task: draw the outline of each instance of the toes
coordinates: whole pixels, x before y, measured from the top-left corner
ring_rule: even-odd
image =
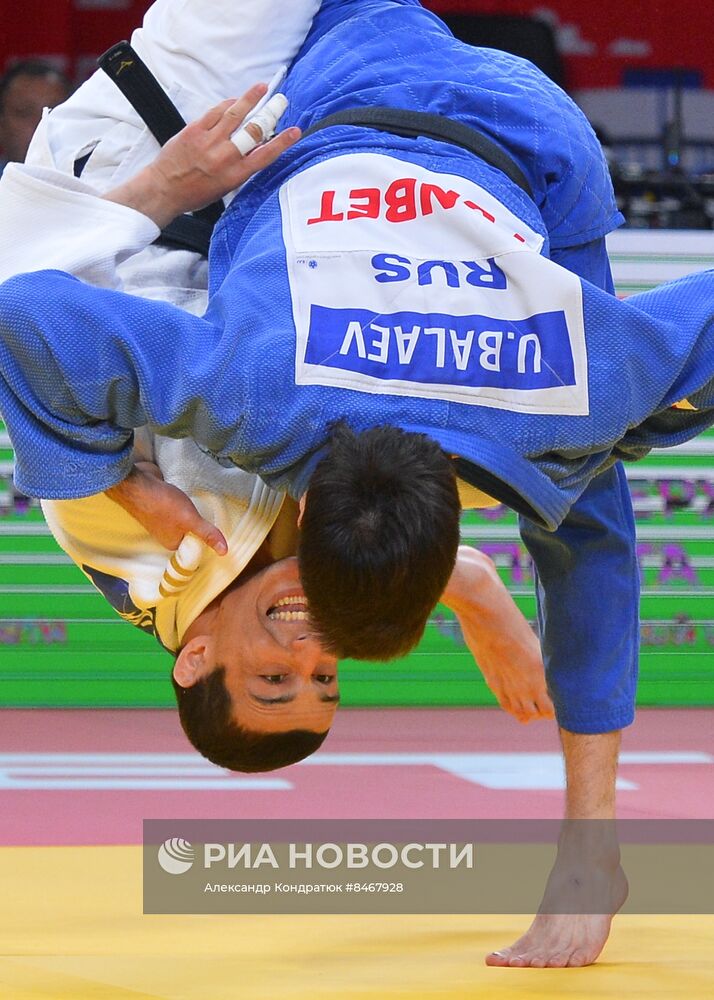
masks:
[[[564,968],[568,966],[570,957],[570,952],[562,952],[560,953],[556,953],[548,958],[544,967],[551,968]]]
[[[593,956],[591,952],[583,949],[576,949],[571,955],[567,963],[568,967],[584,967],[592,964],[597,956]]]
[[[548,963],[546,957],[540,954],[536,954],[530,958],[528,965],[532,968],[546,968]]]
[[[486,956],[485,962],[487,966],[498,967],[507,967],[509,962],[510,953],[508,950],[504,949],[505,950],[493,952]]]

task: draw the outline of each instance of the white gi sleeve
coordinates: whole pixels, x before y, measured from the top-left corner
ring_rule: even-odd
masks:
[[[82,181],[55,170],[9,163],[0,181],[0,282],[19,273],[50,269],[67,271],[89,283],[108,288],[121,288],[117,270],[124,260],[142,250],[159,235],[159,229],[148,217],[130,208],[99,198],[94,190]]]

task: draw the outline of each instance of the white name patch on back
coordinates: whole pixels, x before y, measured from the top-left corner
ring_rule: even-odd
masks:
[[[337,386],[363,392],[418,396],[521,411],[578,415],[588,413],[587,368],[580,279],[539,255],[543,239],[484,189],[458,176],[435,172],[382,154],[353,154],[325,161],[292,178],[281,190],[281,211],[296,334],[295,383]]]

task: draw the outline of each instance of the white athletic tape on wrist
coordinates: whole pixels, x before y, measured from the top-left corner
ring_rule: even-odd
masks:
[[[288,102],[284,95],[276,94],[267,103],[262,110],[243,125],[231,136],[231,140],[241,154],[245,155],[257,146],[268,139],[273,135],[278,122],[288,106]],[[261,138],[256,139],[245,130],[248,124],[259,127]]]

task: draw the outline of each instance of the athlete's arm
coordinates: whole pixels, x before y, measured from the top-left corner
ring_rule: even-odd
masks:
[[[486,681],[502,708],[523,723],[539,718],[553,718],[553,706],[547,693],[544,670],[538,640],[501,580],[494,564],[485,554],[469,546],[460,546],[454,571],[441,601],[455,613],[461,627],[465,641]]]
[[[0,281],[19,273],[57,268],[68,272],[95,286],[121,288],[118,266],[129,257],[139,253],[155,240],[162,228],[180,214],[200,208],[236,188],[273,161],[299,138],[299,129],[288,129],[243,157],[230,137],[266,90],[259,84],[237,101],[227,100],[187,127],[165,146],[145,169],[101,197],[83,181],[51,169],[11,164],[0,180]],[[249,122],[245,129],[261,139],[256,126]],[[183,279],[184,287],[191,287],[192,277],[188,273]],[[166,280],[178,281],[175,269]]]
[[[240,366],[230,366],[231,345],[222,341],[220,328],[165,302],[144,300],[119,292],[91,287],[62,272],[44,271],[16,276],[0,286],[0,408],[16,453],[15,482],[24,493],[45,499],[66,499],[97,494],[125,479],[132,466],[133,429],[149,424],[155,432],[178,438],[192,436],[210,448],[220,447],[234,422],[239,423],[243,390]],[[224,392],[231,394],[231,413],[222,412]],[[216,395],[217,371],[222,373],[226,382]]]

